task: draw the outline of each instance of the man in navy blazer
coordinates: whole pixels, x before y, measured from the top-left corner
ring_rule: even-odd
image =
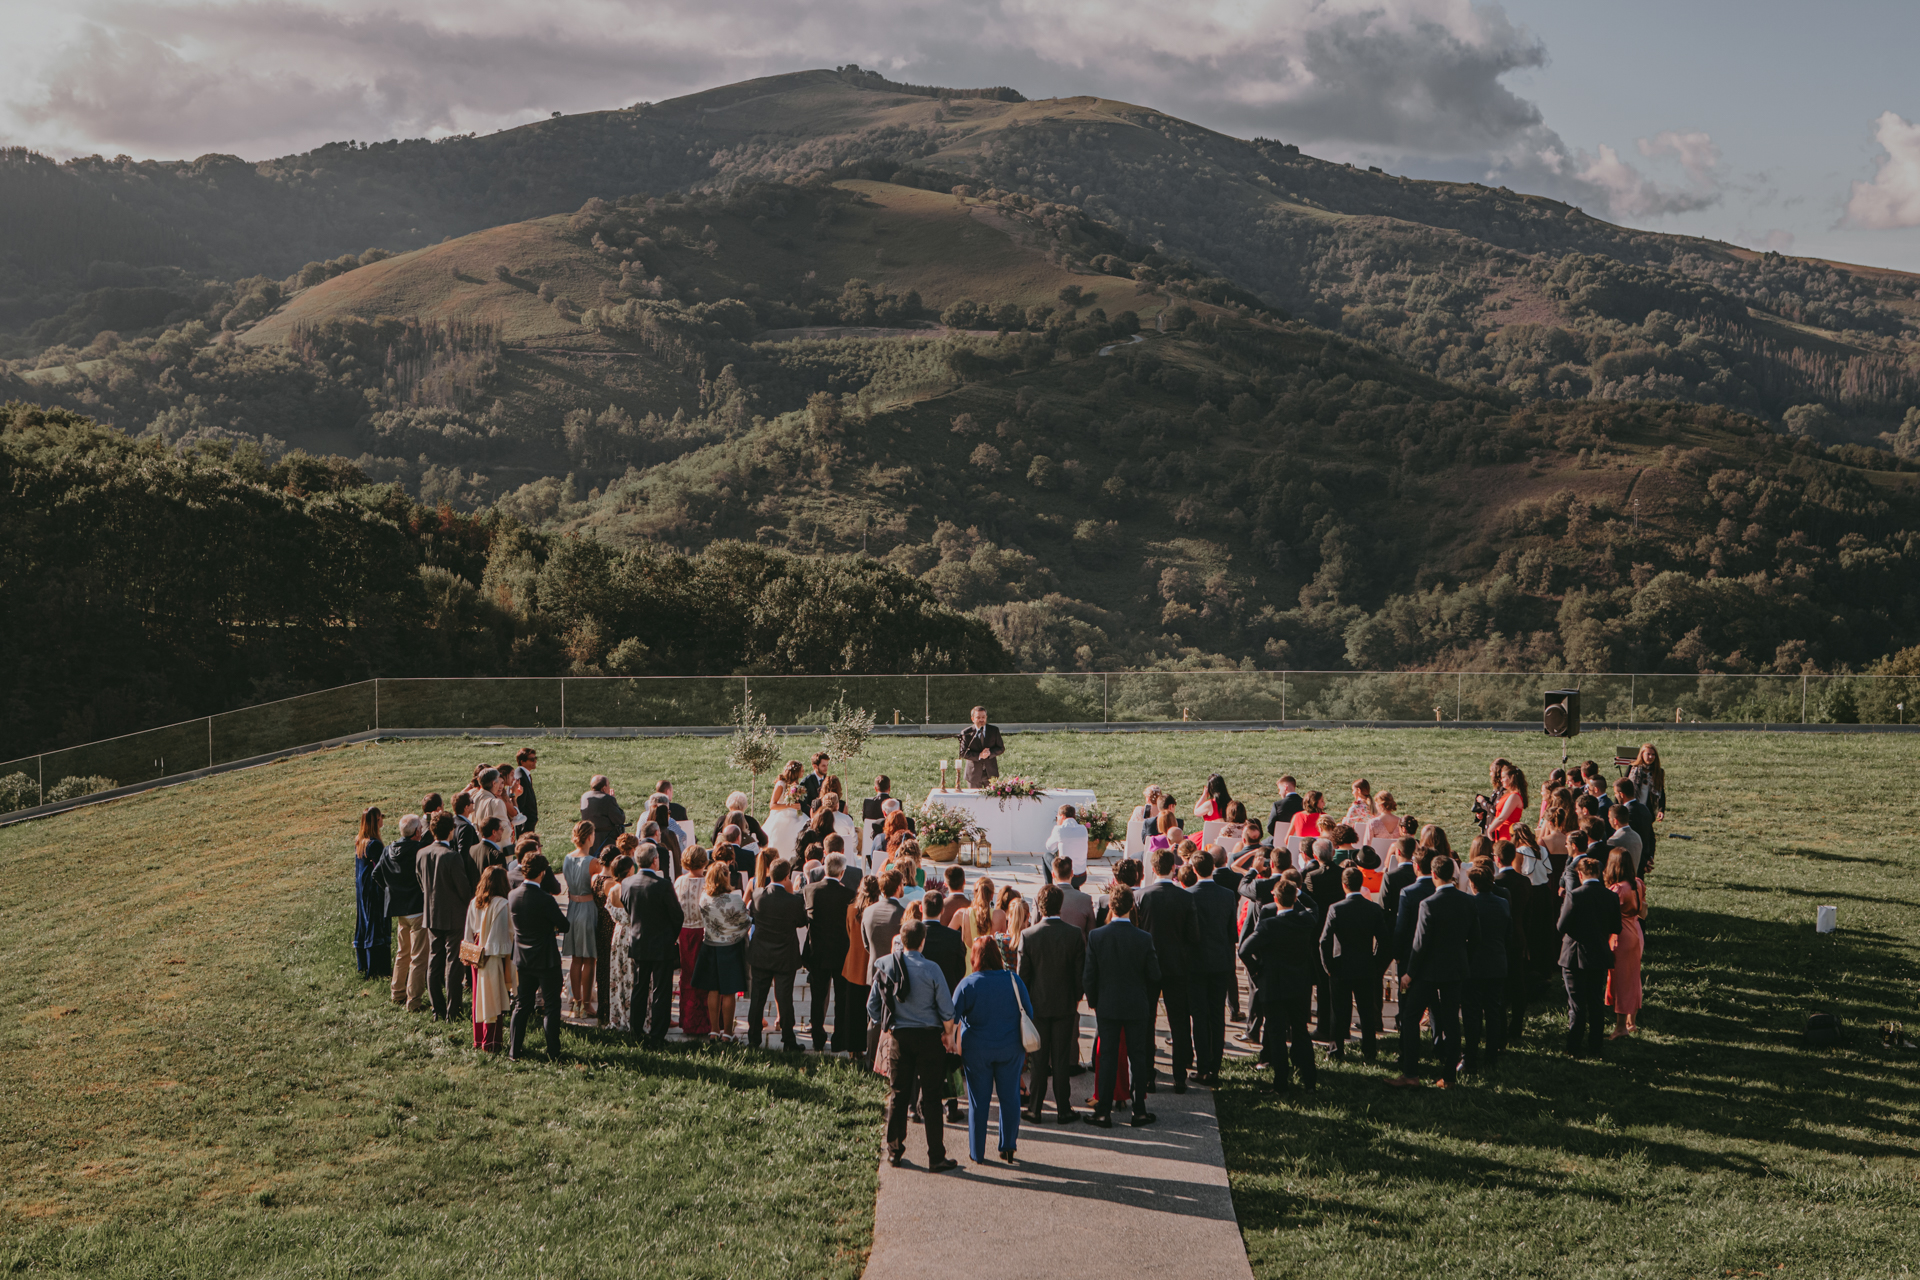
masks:
[[[555,936],[568,930],[568,918],[543,885],[550,867],[545,855],[534,851],[523,860],[524,880],[508,896],[508,909],[514,935],[514,958],[517,977],[516,1005],[512,1018],[508,1060],[517,1061],[523,1053],[526,1029],[537,999],[544,1001],[544,1025],[548,1058],[557,1059],[560,1055],[561,960]]]
[[[1151,858],[1155,879],[1137,896],[1134,918],[1137,927],[1151,935],[1162,976],[1161,993],[1170,1030],[1174,1094],[1185,1094],[1194,1057],[1189,986],[1197,941],[1197,920],[1193,897],[1172,876],[1179,860],[1173,849],[1156,851]],[[1134,1088],[1152,1087],[1151,1057],[1149,1075]]]
[[[1233,891],[1214,880],[1214,860],[1208,852],[1197,853],[1192,864],[1200,879],[1188,892],[1193,899],[1196,918],[1196,938],[1189,981],[1197,1081],[1209,1088],[1216,1088],[1223,1059],[1228,991],[1235,978],[1238,898]]]
[[[1454,885],[1455,864],[1450,856],[1434,855],[1428,865],[1435,888],[1418,906],[1413,939],[1401,977],[1402,997],[1398,1016],[1400,1035],[1400,1076],[1389,1083],[1405,1088],[1421,1084],[1414,1074],[1419,1058],[1419,1027],[1422,1014],[1431,1011],[1434,1030],[1434,1050],[1442,1074],[1435,1086],[1448,1089],[1456,1084],[1461,1045],[1459,1016],[1462,990],[1471,970],[1471,953],[1478,936],[1479,917],[1471,899]],[[1407,914],[1409,889],[1401,899],[1402,918]]]
[[[679,959],[678,940],[684,921],[684,910],[672,883],[657,870],[658,851],[654,843],[641,844],[636,853],[637,871],[621,884],[622,901],[631,922],[630,958],[632,966],[631,1011],[630,1024],[633,1034],[655,1047],[664,1046],[671,1013],[673,974]]]
[[[1462,997],[1463,1069],[1475,1074],[1482,1065],[1479,1052],[1484,1029],[1486,1049],[1484,1065],[1494,1067],[1505,1048],[1507,1024],[1507,992],[1512,965],[1508,952],[1514,928],[1510,901],[1496,888],[1491,870],[1477,865],[1467,873],[1473,891],[1470,900],[1478,916],[1478,932],[1470,953],[1470,970]]]
[[[1289,1062],[1300,1071],[1303,1085],[1310,1090],[1317,1086],[1317,1066],[1307,1028],[1309,1004],[1321,967],[1317,944],[1320,928],[1318,919],[1299,905],[1300,888],[1291,879],[1282,881],[1277,890],[1278,911],[1261,919],[1252,934],[1239,946],[1239,954],[1256,978],[1255,1008],[1270,1021],[1261,1060],[1271,1064],[1275,1072],[1273,1090],[1282,1092],[1291,1086]]]
[[[1394,957],[1401,967],[1402,977],[1406,974],[1418,922],[1419,907],[1435,890],[1437,877],[1432,874],[1431,864],[1434,855],[1431,850],[1420,850],[1415,852],[1413,866],[1417,877],[1398,894],[1395,910],[1394,943]]]
[[[1132,1076],[1133,1112],[1131,1123],[1136,1127],[1154,1123],[1155,1117],[1146,1110],[1145,1087],[1152,1071],[1154,1016],[1163,975],[1151,936],[1131,921],[1135,902],[1132,888],[1118,883],[1109,895],[1109,922],[1089,935],[1082,985],[1088,1005],[1095,1010],[1100,1049],[1096,1070],[1096,1089],[1101,1100],[1089,1122],[1110,1129],[1112,1100],[1118,1074],[1119,1037],[1125,1035]]]
[[[1613,963],[1612,939],[1621,929],[1619,898],[1599,880],[1601,868],[1598,858],[1584,856],[1575,864],[1580,884],[1564,898],[1556,927],[1561,940],[1560,960],[1569,1002],[1569,1026],[1565,1052],[1576,1057],[1580,1055],[1583,1035],[1591,1052],[1598,1055],[1602,1048],[1605,982]]]
[[[1330,1057],[1342,1058],[1353,1006],[1357,1004],[1361,1029],[1361,1058],[1370,1063],[1375,1060],[1381,1015],[1381,977],[1391,957],[1392,937],[1384,910],[1365,896],[1363,871],[1351,864],[1342,872],[1346,896],[1329,907],[1318,943],[1322,966],[1332,980],[1331,1018],[1324,1020],[1334,1039]]]

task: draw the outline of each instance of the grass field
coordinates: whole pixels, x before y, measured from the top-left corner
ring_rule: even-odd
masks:
[[[0,870],[35,887],[24,921],[0,943],[0,1050],[9,1101],[0,1123],[0,1271],[82,1275],[462,1275],[481,1265],[528,1275],[853,1275],[869,1247],[880,1090],[859,1072],[702,1048],[653,1053],[569,1031],[569,1064],[513,1067],[468,1050],[465,1027],[441,1031],[354,977],[350,954],[352,820],[366,803],[400,814],[501,751],[454,740],[344,748],[0,831]],[[1882,1049],[1873,1023],[1915,1019],[1917,895],[1907,867],[1915,745],[1902,739],[1698,734],[1665,740],[1674,800],[1666,826],[1697,839],[1662,843],[1647,950],[1647,1032],[1599,1066],[1559,1058],[1545,1007],[1500,1079],[1449,1095],[1386,1090],[1384,1068],[1327,1070],[1311,1102],[1276,1104],[1242,1066],[1219,1095],[1234,1196],[1256,1275],[1904,1275],[1917,1241],[1914,1054]],[[1442,731],[1020,736],[1007,765],[1126,804],[1151,777],[1189,801],[1212,769],[1254,801],[1281,769],[1333,791],[1363,773],[1422,819],[1457,820],[1495,753],[1545,773],[1549,744],[1513,735]],[[665,775],[699,819],[736,785],[717,740],[543,741],[540,782],[552,815],[598,770],[631,798]],[[885,739],[846,772],[855,783],[886,769],[904,794],[925,791],[950,740]],[[1815,1003],[1833,1007],[1853,1030],[1841,1050],[1804,1050],[1798,1032]],[[1839,905],[1840,932],[1814,935],[1815,904]]]

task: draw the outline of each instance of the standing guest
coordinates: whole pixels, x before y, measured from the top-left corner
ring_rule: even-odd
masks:
[[[959,1166],[945,1154],[940,1094],[946,1070],[946,1051],[943,1034],[951,1034],[955,1027],[952,994],[939,968],[921,954],[927,925],[916,919],[899,932],[903,947],[896,953],[889,949],[874,959],[867,1009],[869,1021],[891,1040],[892,1060],[886,1113],[885,1148],[890,1166],[905,1165],[905,1140],[909,1111],[917,1108],[925,1128],[930,1172],[943,1172]]]
[[[1133,1081],[1132,1126],[1151,1125],[1157,1118],[1146,1109],[1145,1090],[1153,1071],[1153,1034],[1156,993],[1164,980],[1152,936],[1133,923],[1134,895],[1130,886],[1122,882],[1112,889],[1107,900],[1109,921],[1089,936],[1082,984],[1088,1004],[1095,1010],[1097,1035],[1096,1102],[1090,1124],[1109,1129],[1118,1080],[1119,1057],[1124,1047],[1131,1061]]]
[[[1194,816],[1204,822],[1216,821],[1223,822],[1228,821],[1228,809],[1232,802],[1226,783],[1219,773],[1210,774],[1203,789],[1202,797],[1196,803],[1193,809]]]
[[[635,872],[636,858],[631,850],[639,848],[629,832],[621,837],[616,846],[619,850],[606,872],[595,878],[594,888],[603,913],[613,925],[604,938],[598,966],[606,976],[603,985],[602,1025],[624,1032],[630,1030],[634,979],[633,968],[628,959],[632,940],[631,915],[626,908],[622,883]]]
[[[1578,887],[1565,894],[1557,921],[1557,932],[1561,940],[1560,960],[1569,1001],[1569,1026],[1565,1052],[1578,1058],[1584,1039],[1586,1050],[1598,1056],[1602,1046],[1603,1029],[1601,1023],[1607,977],[1614,961],[1614,944],[1622,925],[1621,898],[1600,881],[1601,865],[1596,857],[1583,856],[1572,866],[1579,879]]]
[[[1240,944],[1239,955],[1255,978],[1254,1008],[1271,1023],[1260,1058],[1274,1068],[1273,1088],[1277,1093],[1291,1088],[1292,1068],[1298,1068],[1303,1086],[1310,1091],[1317,1087],[1317,1067],[1307,1025],[1313,988],[1321,968],[1317,940],[1320,928],[1314,916],[1299,905],[1299,887],[1291,880],[1281,880],[1276,891],[1278,911],[1261,919],[1251,935]]]
[[[960,933],[971,957],[974,942],[980,937],[989,936],[996,932],[995,887],[991,877],[981,876],[976,882],[972,903],[960,918]]]
[[[550,1061],[560,1057],[561,960],[555,937],[569,927],[568,919],[545,886],[552,872],[545,855],[535,851],[524,861],[522,883],[508,894],[508,911],[513,930],[513,960],[517,978],[508,1052],[509,1061],[517,1061],[523,1056],[526,1028],[537,1004],[543,1009],[546,1050]]]
[[[1419,877],[1414,861],[1417,842],[1412,836],[1403,836],[1395,840],[1390,847],[1389,858],[1391,865],[1383,880],[1380,903],[1386,915],[1389,930],[1396,924],[1399,895]]]
[[[975,706],[970,713],[971,725],[960,734],[959,755],[964,767],[966,786],[972,789],[982,789],[1000,773],[998,760],[1007,751],[1001,730],[988,722],[988,713],[984,706]]]
[[[385,977],[392,973],[390,924],[385,909],[385,896],[376,881],[375,872],[385,849],[380,833],[384,815],[378,807],[370,807],[363,812],[355,845],[355,929],[353,943],[357,969],[362,978]]]
[[[1614,958],[1607,977],[1606,1004],[1614,1010],[1617,1026],[1609,1038],[1620,1039],[1637,1033],[1637,1018],[1642,1002],[1641,964],[1644,947],[1645,881],[1634,875],[1624,850],[1614,849],[1608,858],[1602,882],[1620,899],[1621,928],[1614,940]]]
[[[1395,910],[1394,955],[1402,975],[1406,975],[1418,922],[1418,910],[1434,892],[1439,882],[1431,872],[1435,855],[1430,847],[1416,847],[1411,857],[1416,876],[1397,896]],[[1449,857],[1448,868],[1452,865]]]
[[[416,858],[416,876],[423,894],[423,921],[430,935],[428,991],[436,1021],[461,1016],[463,1007],[464,969],[458,961],[458,943],[465,925],[465,912],[479,881],[470,859],[448,842],[454,832],[455,816],[441,811],[434,819],[435,842],[422,848]]]
[[[707,1013],[707,993],[694,986],[694,978],[704,933],[700,909],[705,897],[705,877],[711,860],[707,851],[695,845],[683,861],[683,873],[674,882],[675,895],[682,911],[682,922],[677,941],[680,978],[680,1024],[683,1036],[705,1036],[712,1030]]]
[[[1037,1124],[1042,1122],[1048,1081],[1053,1083],[1057,1122],[1065,1125],[1081,1119],[1071,1106],[1070,1078],[1079,1061],[1079,1006],[1083,991],[1086,945],[1086,933],[1062,917],[1063,886],[1057,882],[1042,887],[1036,897],[1043,920],[1025,932],[1020,948],[1019,975],[1030,995],[1034,1019],[1041,1043],[1032,1060],[1032,1085],[1027,1120]]]
[[[1392,955],[1392,933],[1384,910],[1365,896],[1363,869],[1349,865],[1341,875],[1346,895],[1327,909],[1318,942],[1322,970],[1331,978],[1331,1019],[1324,1019],[1323,1038],[1333,1040],[1330,1058],[1343,1058],[1353,1009],[1357,1005],[1361,1034],[1361,1057],[1368,1063],[1375,1061],[1381,1021],[1382,974]]]
[[[490,815],[481,820],[478,826],[479,840],[471,851],[478,863],[478,870],[484,871],[487,867],[499,867],[504,871],[508,858],[503,843],[505,836],[505,824],[500,816]]]
[[[470,817],[473,801],[473,792],[465,791],[455,796],[452,807],[454,826],[450,841],[453,847],[470,859],[476,877],[482,865],[475,850],[480,842],[480,836]]]
[[[880,897],[864,910],[860,918],[859,929],[869,958],[867,984],[872,985],[872,964],[890,952],[903,924],[905,908],[900,896],[905,877],[897,866],[888,866],[878,879]],[[868,1069],[872,1069],[872,1064],[879,1045],[879,1025],[870,1020],[865,1050]],[[869,992],[869,1005],[873,997]]]
[[[965,889],[965,870],[957,865],[949,865],[945,870],[946,897],[941,912],[941,923],[958,930],[957,917],[970,905]]]
[[[1081,931],[1083,938],[1092,931],[1095,909],[1093,899],[1078,886],[1084,881],[1084,876],[1075,878],[1072,861],[1064,854],[1052,859],[1051,870],[1052,883],[1061,890],[1062,900],[1059,916],[1065,922]]]
[[[1492,881],[1494,890],[1507,896],[1512,922],[1507,944],[1508,968],[1507,996],[1508,1006],[1508,1042],[1517,1043],[1523,1033],[1527,1006],[1537,985],[1532,923],[1538,913],[1533,882],[1520,868],[1520,854],[1515,841],[1495,842],[1494,857],[1497,868]],[[1527,831],[1523,823],[1516,833]]]
[[[851,942],[847,930],[847,911],[857,892],[845,883],[845,854],[831,850],[825,857],[823,878],[806,882],[801,891],[808,932],[803,962],[809,973],[811,1029],[814,1049],[819,1053],[828,1049],[827,1010],[831,998],[834,1011],[834,1048],[839,1049],[845,1027],[856,1019],[852,1006],[852,989],[843,972]]]
[[[971,972],[952,992],[953,1017],[960,1023],[962,1067],[967,1093],[970,1158],[976,1163],[984,1163],[988,1110],[997,1095],[999,1105],[998,1154],[1004,1163],[1015,1164],[1020,1120],[1020,1078],[1025,1059],[1021,1015],[1035,1016],[1031,995],[1017,973],[1004,971],[1000,947],[995,939],[983,938],[975,942]]]
[[[708,993],[709,1039],[724,1042],[733,1042],[737,994],[749,984],[744,951],[751,923],[745,902],[733,883],[733,868],[728,861],[717,858],[708,867],[700,915],[704,931],[693,984]]]
[[[1651,856],[1649,851],[1653,848],[1654,820],[1652,810],[1638,799],[1635,783],[1629,778],[1620,778],[1613,785],[1613,803],[1609,808],[1609,815],[1616,808],[1626,812],[1628,826],[1640,840],[1641,849],[1636,861],[1636,874],[1644,875]]]
[[[531,833],[536,829],[538,820],[538,802],[532,773],[538,766],[538,754],[536,749],[527,746],[516,753],[514,775],[518,786],[517,807],[524,820],[520,826],[521,833]]]
[[[1001,888],[996,918],[999,922],[995,932],[1003,949],[1003,968],[1017,967],[1017,943],[1032,921],[1027,902],[1016,886],[1010,884]]]
[[[1388,1083],[1405,1088],[1421,1084],[1414,1074],[1420,1055],[1420,1024],[1423,1014],[1432,1014],[1435,1053],[1442,1074],[1435,1087],[1454,1088],[1460,1057],[1460,1011],[1463,986],[1471,970],[1471,954],[1478,938],[1479,918],[1469,897],[1461,892],[1454,881],[1455,866],[1450,856],[1442,854],[1430,856],[1432,893],[1418,903],[1413,938],[1400,980],[1403,995],[1398,1014],[1400,1037],[1400,1075]],[[1409,909],[1408,891],[1400,900],[1403,919]]]
[[[1633,798],[1645,808],[1647,819],[1644,828],[1639,828],[1645,848],[1639,870],[1642,877],[1651,870],[1656,850],[1655,824],[1663,820],[1667,796],[1666,776],[1655,744],[1648,742],[1642,745],[1627,775],[1634,787]]]
[[[847,913],[848,951],[841,973],[855,1002],[848,1005],[849,1009],[858,1009],[861,1016],[843,1018],[835,1023],[834,1050],[850,1054],[866,1055],[870,1034],[869,1020],[865,1013],[870,987],[871,956],[865,944],[863,922],[865,911],[882,898],[879,877],[868,875],[862,879]]]
[[[409,814],[400,819],[401,838],[387,846],[376,865],[374,877],[385,896],[386,914],[391,922],[393,944],[393,975],[390,990],[391,1000],[413,1013],[421,1010],[427,982],[429,938],[421,920],[424,904],[416,866],[417,853],[424,845],[425,828],[420,816]]]
[[[488,841],[488,825],[490,821],[496,822],[495,833],[491,840],[497,850],[503,840],[509,840],[513,829],[507,805],[501,795],[503,784],[501,773],[492,767],[481,772],[477,780],[478,789],[473,798],[471,818],[483,841]],[[505,866],[503,853],[496,865]]]
[[[1046,852],[1068,857],[1072,865],[1071,885],[1077,890],[1087,879],[1088,830],[1080,823],[1074,805],[1064,805],[1059,808],[1057,823],[1043,846]]]
[[[1508,1012],[1508,985],[1512,978],[1509,950],[1514,924],[1511,902],[1496,888],[1494,874],[1488,864],[1477,861],[1467,874],[1472,890],[1471,903],[1477,914],[1477,933],[1470,949],[1468,975],[1462,993],[1463,1050],[1461,1063],[1469,1073],[1477,1073],[1481,1065],[1480,1046],[1484,1030],[1486,1049],[1484,1064],[1489,1069],[1496,1066],[1505,1047]]]
[[[805,797],[804,808],[810,813],[817,804],[824,786],[829,780],[830,755],[824,751],[814,753],[810,760],[811,767],[802,781]]]
[[[758,1048],[762,1040],[763,1018],[768,991],[772,988],[776,1004],[783,1051],[798,1051],[793,1000],[793,983],[802,959],[799,934],[808,924],[806,905],[792,889],[792,864],[783,859],[774,862],[769,871],[769,884],[756,893],[750,909],[754,924],[747,952],[751,980],[747,1038],[749,1046]]]
[[[605,850],[611,848],[618,835],[626,828],[627,816],[617,801],[609,779],[604,775],[596,775],[591,779],[589,789],[581,795],[579,807],[580,819],[591,826],[591,853],[597,857]]]
[[[583,1019],[592,1016],[592,993],[598,949],[598,906],[592,892],[592,879],[603,867],[591,850],[598,834],[595,822],[584,820],[575,825],[572,834],[574,849],[564,857],[560,873],[568,899],[566,913],[569,922],[561,952],[569,961],[569,991],[574,1018]]]
[[[1624,851],[1630,860],[1634,875],[1638,875],[1643,861],[1644,845],[1641,835],[1632,827],[1633,817],[1632,806],[1638,802],[1617,801],[1607,809],[1606,818],[1612,830],[1604,841],[1606,849]]]
[[[513,836],[523,828],[524,818],[519,806],[519,783],[517,767],[512,761],[504,761],[495,768],[499,778],[493,793],[502,801],[506,809],[508,820],[506,844],[511,845]]]
[[[1189,1002],[1197,1081],[1205,1086],[1216,1089],[1223,1060],[1228,992],[1235,979],[1238,900],[1234,892],[1215,880],[1215,862],[1210,854],[1201,851],[1190,865],[1199,880],[1187,891],[1194,904],[1195,933],[1190,962]]]
[[[651,838],[658,847],[657,865],[660,871],[671,879],[678,876],[684,849],[676,821],[672,815],[672,804],[665,795],[656,794],[647,814],[647,824],[657,828],[657,834]]]
[[[635,865],[623,879],[617,896],[629,920],[628,944],[616,957],[616,964],[631,964],[631,1027],[651,1048],[664,1046],[671,1017],[673,976],[681,954],[683,927],[688,920],[678,888],[660,871],[656,846],[641,845],[635,857]]]
[[[482,958],[471,967],[473,1048],[497,1053],[503,1048],[501,1020],[508,1012],[515,979],[513,964],[513,927],[508,911],[508,890],[505,869],[499,865],[486,867],[467,912],[465,939],[479,948]]]
[[[1525,821],[1529,804],[1528,784],[1523,771],[1516,765],[1507,763],[1501,772],[1499,782],[1501,790],[1496,800],[1495,812],[1486,833],[1491,839],[1510,839],[1516,825]]]

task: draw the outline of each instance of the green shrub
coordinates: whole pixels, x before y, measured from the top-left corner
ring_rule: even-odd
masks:
[[[45,803],[52,803],[69,800],[115,788],[119,785],[116,780],[98,775],[75,775],[63,778],[46,792]]]
[[[36,805],[40,802],[38,785],[34,779],[24,773],[17,772],[0,778],[0,813],[9,812]]]

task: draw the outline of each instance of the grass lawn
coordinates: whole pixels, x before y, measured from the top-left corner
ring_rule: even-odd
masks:
[[[0,941],[0,1060],[9,1096],[0,1124],[0,1270],[95,1275],[467,1275],[478,1265],[529,1275],[852,1275],[870,1246],[880,1088],[859,1072],[702,1048],[653,1053],[570,1030],[568,1065],[512,1067],[466,1048],[467,1034],[397,1010],[351,968],[351,833],[364,804],[401,814],[502,752],[446,740],[344,748],[0,831],[0,870],[37,888],[23,923]],[[1916,745],[1899,738],[1692,734],[1664,739],[1675,796],[1667,827],[1698,839],[1662,842],[1646,962],[1648,1031],[1599,1066],[1560,1059],[1545,1008],[1497,1081],[1447,1095],[1386,1090],[1384,1068],[1327,1070],[1312,1102],[1276,1104],[1238,1067],[1219,1103],[1237,1207],[1256,1274],[1904,1275],[1917,1238],[1914,1055],[1881,1049],[1873,1023],[1914,1018],[1918,898],[1904,866]],[[1492,754],[1515,756],[1541,777],[1553,748],[1538,737],[1427,730],[1016,737],[1009,766],[1125,804],[1153,777],[1189,801],[1216,768],[1251,802],[1281,769],[1331,791],[1363,773],[1419,817],[1459,822]],[[541,783],[552,833],[590,772],[607,772],[629,799],[666,775],[700,821],[734,785],[719,740],[542,741]],[[900,793],[924,792],[950,740],[882,739],[847,774],[892,773]],[[1806,1051],[1798,1034],[1812,1005],[1830,1005],[1854,1031],[1842,1050]],[[1814,935],[1814,904],[1839,905],[1840,933]]]

